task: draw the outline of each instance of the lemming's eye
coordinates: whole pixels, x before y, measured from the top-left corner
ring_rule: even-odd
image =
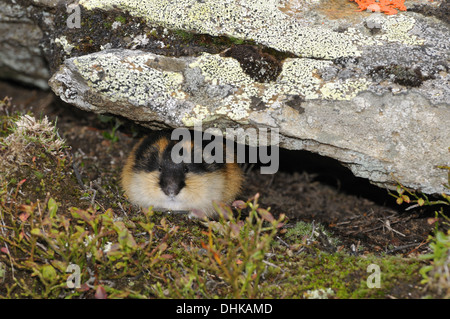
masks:
[[[184,171],[185,173],[189,172],[189,167],[186,165],[184,165]]]
[[[162,170],[162,168],[160,164],[158,170],[159,168],[159,172],[163,171]]]

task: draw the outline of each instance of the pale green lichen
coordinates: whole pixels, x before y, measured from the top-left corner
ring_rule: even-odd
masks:
[[[73,63],[77,66],[77,70],[85,80],[88,86],[111,101],[127,100],[134,105],[149,105],[153,106],[162,105],[169,99],[185,99],[186,95],[181,88],[183,81],[183,75],[179,73],[166,71],[157,70],[148,66],[148,61],[154,57],[146,54],[123,58],[113,53],[103,53],[84,56],[74,59]]]
[[[183,124],[189,127],[191,127],[195,126],[195,125],[214,120],[215,116],[212,115],[208,107],[198,104],[193,107],[191,113],[185,115],[182,120]]]
[[[404,15],[397,15],[391,16],[385,18],[381,26],[384,32],[385,33],[377,37],[382,41],[396,42],[400,42],[407,45],[421,45],[425,42],[416,36],[409,33],[409,32],[414,26],[416,21],[413,17],[409,17]]]
[[[241,66],[234,58],[204,53],[189,64],[186,68],[197,69],[203,79],[205,88],[233,87],[233,94],[196,100],[183,89],[187,84],[181,69],[175,72],[165,70],[155,54],[131,51],[125,55],[116,51],[91,54],[73,59],[73,63],[89,87],[100,95],[113,102],[126,101],[137,106],[147,106],[157,112],[178,112],[184,125],[191,126],[198,121],[211,121],[223,115],[232,120],[241,123],[246,123],[255,106],[269,111],[280,107],[288,95],[301,95],[305,100],[314,99],[349,100],[368,87],[369,83],[362,79],[337,80],[327,83],[319,76],[321,69],[330,66],[333,62],[311,59],[286,59],[283,64],[283,69],[276,81],[265,83],[256,82],[242,70]],[[186,109],[179,111],[177,104],[186,101],[194,103]],[[179,60],[172,58],[172,66]]]
[[[370,83],[365,79],[356,79],[354,80],[349,80],[341,81],[326,83],[321,87],[320,91],[323,99],[334,100],[346,100],[353,99],[359,93],[369,88]]]
[[[72,50],[75,46],[70,43],[69,42],[65,36],[61,36],[63,37],[57,38],[54,41],[54,42],[62,47],[65,53],[69,55],[70,54]]]
[[[218,55],[204,53],[194,62],[189,65],[190,68],[199,67],[206,81],[210,81],[212,85],[225,84],[229,84],[237,86],[246,85],[250,84],[254,82],[249,75],[246,74],[242,69],[238,61],[232,58],[224,58]]]
[[[331,288],[327,288],[325,289],[321,288],[319,289],[313,290],[309,290],[304,293],[304,298],[309,299],[328,299],[336,294],[334,292]]]
[[[327,66],[333,65],[331,61],[325,61],[310,59],[287,59],[283,65],[283,69],[280,75],[279,85],[275,85],[275,90],[281,91],[285,94],[294,95],[302,95],[306,99],[315,99],[319,98],[318,90],[322,80],[316,75],[318,70],[319,70]]]
[[[250,108],[250,100],[246,99],[241,99],[240,101],[236,100],[236,103],[232,104],[226,104],[215,111],[216,114],[221,114],[226,115],[232,120],[237,121],[235,122],[247,123],[246,117],[247,118],[248,117]]]
[[[216,55],[204,53],[194,62],[189,65],[190,68],[199,68],[206,81],[213,85],[220,85],[225,84],[240,88],[242,90],[236,95],[232,95],[225,97],[222,101],[221,106],[213,112],[218,115],[226,115],[231,119],[237,121],[244,119],[248,116],[251,100],[251,96],[257,95],[257,89],[253,80],[242,69],[238,61],[232,58],[226,58]],[[193,121],[192,115],[187,115],[183,120],[184,123]],[[202,109],[197,118],[205,118],[204,110]]]
[[[207,83],[214,85],[231,85],[237,89],[234,93],[220,100],[219,106],[213,110],[206,107],[197,106],[188,114],[183,117],[183,124],[188,125],[200,120],[210,120],[219,115],[224,115],[237,122],[246,123],[252,107],[252,98],[257,98],[264,103],[266,110],[274,109],[280,106],[280,102],[288,95],[301,95],[305,100],[314,99],[345,100],[350,100],[360,92],[368,88],[369,82],[363,79],[356,79],[338,80],[326,83],[318,75],[320,70],[333,64],[331,61],[308,59],[291,58],[284,61],[282,71],[276,81],[265,83],[255,82],[243,71],[239,63],[233,58],[203,53],[199,58],[190,64],[188,68],[198,68]]]
[[[332,31],[323,26],[305,26],[279,9],[284,5],[282,0],[224,1],[206,0],[202,1],[188,0],[173,1],[165,0],[81,0],[80,4],[89,9],[99,8],[108,9],[115,7],[128,11],[133,15],[141,17],[152,23],[171,28],[210,34],[214,36],[223,35],[239,39],[254,41],[280,51],[291,52],[300,56],[331,59],[343,56],[357,56],[362,54],[357,45],[359,41],[346,34]]]

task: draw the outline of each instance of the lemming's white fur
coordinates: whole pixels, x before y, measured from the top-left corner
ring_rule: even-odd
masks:
[[[158,182],[159,178],[159,172],[154,172],[150,173],[146,172],[133,172],[127,181],[126,192],[131,202],[147,209],[151,206],[156,210],[181,210],[185,211],[198,210],[203,211],[206,215],[211,216],[215,213],[212,201],[220,202],[226,200],[225,195],[225,181],[221,174],[215,172],[202,174],[196,174],[188,173],[186,177],[186,185],[175,198],[167,196],[161,189]]]

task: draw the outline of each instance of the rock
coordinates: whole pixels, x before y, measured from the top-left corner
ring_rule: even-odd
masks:
[[[43,36],[43,32],[28,16],[30,12],[27,8],[15,3],[15,1],[1,1],[0,6],[0,78],[7,79],[12,79],[16,81],[34,85],[44,89],[48,88],[47,82],[50,76],[46,61],[39,47],[39,43]]]
[[[347,82],[347,87],[339,86],[343,93],[363,87],[362,92],[347,99],[329,99],[333,91],[321,88],[321,81],[314,81],[312,64],[315,68],[326,67],[328,63],[305,59],[285,61],[283,72],[277,82],[259,83],[254,81],[240,69],[237,60],[206,54],[196,58],[191,57],[169,58],[135,50],[110,50],[66,60],[63,67],[50,80],[51,87],[62,99],[83,109],[100,113],[105,112],[122,115],[145,125],[178,127],[183,126],[191,127],[201,121],[203,128],[218,127],[225,129],[230,121],[243,127],[277,127],[281,135],[280,146],[291,149],[304,149],[337,159],[350,168],[356,176],[363,177],[380,186],[393,184],[393,178],[410,187],[429,193],[446,191],[440,185],[446,182],[444,171],[435,167],[439,164],[444,165],[448,160],[448,146],[450,141],[449,122],[449,109],[447,105],[433,105],[419,93],[413,92],[379,94],[367,91],[364,82]],[[179,70],[166,68],[178,64]],[[256,107],[255,98],[262,106]]]
[[[449,165],[450,124],[449,26],[442,14],[425,16],[418,12],[402,12],[389,16],[379,13],[357,12],[356,4],[345,0],[236,1],[188,0],[173,2],[152,0],[80,0],[79,5],[71,8],[60,6],[53,8],[54,25],[43,23],[43,16],[35,15],[36,21],[45,26],[43,48],[53,74],[49,83],[54,92],[67,102],[89,111],[122,115],[148,127],[191,127],[201,122],[204,128],[249,128],[268,127],[279,130],[281,147],[307,150],[334,158],[350,168],[354,174],[383,187],[393,187],[398,182],[428,194],[450,192],[443,184],[447,182],[447,172],[438,165]],[[436,1],[428,6],[440,6],[442,1]]]

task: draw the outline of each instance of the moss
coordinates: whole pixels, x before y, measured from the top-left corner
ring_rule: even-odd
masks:
[[[51,52],[52,55],[47,57],[49,61],[51,69],[56,70],[67,57],[74,57],[99,51],[104,47],[108,45],[112,48],[127,47],[131,46],[134,37],[144,34],[149,31],[144,20],[130,16],[128,13],[123,13],[116,10],[106,11],[98,9],[90,10],[86,10],[82,7],[80,7],[81,22],[79,27],[69,28],[67,25],[68,14],[64,5],[60,5],[56,8],[55,21],[54,43],[49,39],[44,39],[49,42],[49,46],[55,48]],[[132,39],[127,41],[131,37]]]
[[[308,298],[312,290],[324,290],[329,292],[329,297],[341,299],[354,298],[385,298],[396,290],[396,286],[417,283],[419,277],[417,273],[421,266],[420,261],[398,257],[379,258],[370,256],[364,258],[337,253],[333,254],[320,253],[316,256],[307,253],[302,253],[286,262],[279,264],[276,259],[271,262],[279,265],[288,275],[284,278],[274,277],[268,278],[268,282],[277,278],[283,298]],[[368,288],[367,280],[371,273],[367,271],[369,265],[375,264],[380,266],[381,282],[381,288]],[[403,298],[410,297],[404,294]]]
[[[121,15],[120,15],[116,17],[115,16],[115,21],[122,22],[120,23],[125,24],[127,22],[127,18]]]
[[[275,81],[281,72],[282,66],[280,62],[273,56],[258,49],[257,47],[248,45],[237,45],[232,47],[223,54],[227,57],[232,57],[238,61],[245,73],[249,75],[254,80],[258,82],[266,82]]]
[[[372,69],[369,73],[375,81],[379,82],[383,80],[388,80],[401,85],[405,86],[414,87],[418,87],[426,80],[432,78],[423,75],[419,68],[412,68],[394,64],[386,66],[379,66]]]
[[[11,121],[7,129],[9,133],[1,142],[3,149],[0,156],[0,183],[8,182],[13,187],[21,185],[20,199],[35,202],[38,198],[46,198],[49,194],[62,203],[70,202],[79,197],[80,193],[79,186],[75,178],[72,174],[71,159],[64,152],[64,142],[58,138],[54,127],[46,118],[40,121],[29,115],[25,115]]]
[[[187,42],[192,41],[193,37],[194,39],[194,34],[183,30],[175,30],[174,33],[182,39],[182,40]]]

